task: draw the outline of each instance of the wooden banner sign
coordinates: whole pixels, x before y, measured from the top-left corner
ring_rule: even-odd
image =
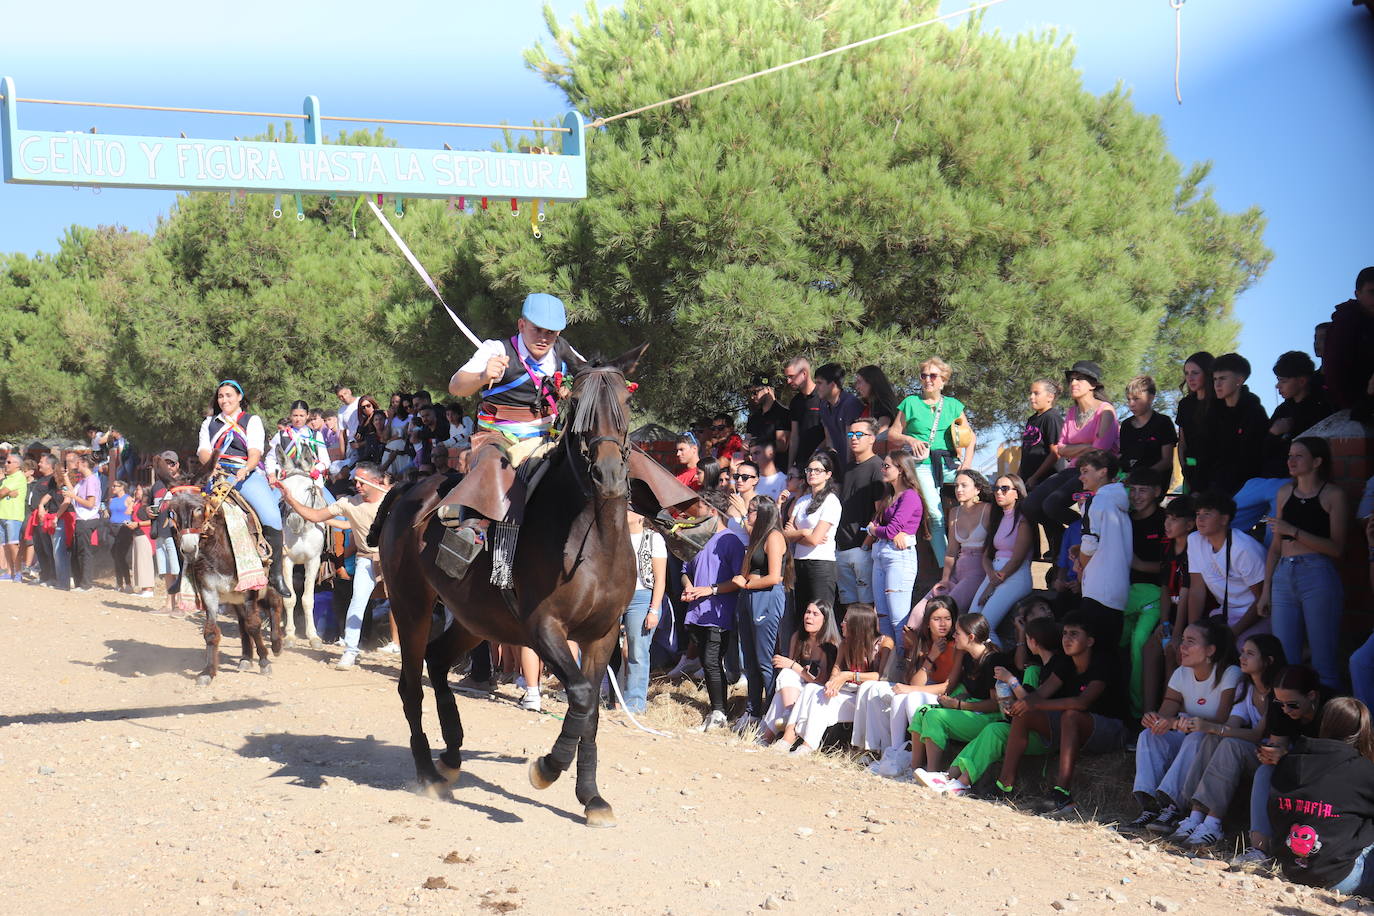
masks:
[[[290,143],[133,136],[20,129],[18,119],[19,100],[11,77],[0,80],[0,147],[3,151],[4,180],[8,183],[214,191],[245,191],[340,195],[381,194],[398,198],[448,198],[457,196],[568,201],[586,198],[586,168],[583,119],[577,112],[569,112],[561,122],[562,145],[558,155],[440,149],[436,150],[332,145],[324,142],[318,98],[307,97],[304,104],[304,141]]]

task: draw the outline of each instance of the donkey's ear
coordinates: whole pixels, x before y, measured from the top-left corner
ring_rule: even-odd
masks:
[[[617,369],[627,377],[634,373],[640,360],[649,347],[649,341],[645,342],[610,361],[609,365]]]
[[[216,449],[212,454],[207,462],[203,464],[199,472],[193,476],[191,482],[198,486],[203,486],[210,478],[221,456],[221,450]]]

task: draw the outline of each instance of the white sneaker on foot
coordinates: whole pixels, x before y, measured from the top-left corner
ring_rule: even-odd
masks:
[[[519,701],[520,708],[527,711],[541,712],[541,694],[535,691],[526,690]]]
[[[356,666],[357,652],[346,652],[334,663],[333,668],[337,670],[347,670],[352,669]]]
[[[931,772],[919,767],[914,770],[914,775],[917,782],[937,792],[943,793],[949,791],[954,783],[945,772]]]
[[[719,710],[713,710],[695,730],[701,732],[706,732],[713,729],[726,727],[729,723],[724,712]]]
[[[392,641],[381,647],[380,646],[379,652],[387,654],[400,654],[400,649],[398,643],[394,641]]]

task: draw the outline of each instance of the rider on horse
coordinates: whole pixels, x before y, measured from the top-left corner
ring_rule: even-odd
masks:
[[[206,419],[200,428],[197,453],[202,465],[208,462],[217,451],[219,456],[215,471],[233,479],[234,487],[254,510],[262,527],[263,536],[272,550],[268,584],[281,595],[290,598],[291,592],[281,573],[283,546],[282,521],[278,501],[259,465],[264,452],[265,436],[261,419],[244,411],[244,391],[236,380],[225,380],[218,384],[212,408],[216,413]]]
[[[525,298],[516,334],[506,340],[487,340],[451,378],[448,391],[457,398],[484,392],[472,441],[471,465],[468,475],[435,505],[439,518],[451,528],[443,543],[441,567],[458,579],[481,550],[491,521],[499,523],[494,541],[493,583],[508,585],[517,529],[524,520],[525,499],[536,474],[516,470],[549,450],[560,403],[573,374],[587,363],[560,335],[567,323],[564,303],[550,294],[534,293]],[[628,454],[636,510],[652,519],[661,508],[689,505],[697,495],[680,484],[666,469],[635,448]]]

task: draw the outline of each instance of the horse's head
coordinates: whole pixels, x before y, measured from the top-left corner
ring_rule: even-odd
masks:
[[[601,499],[628,497],[629,417],[628,405],[630,390],[624,378],[633,371],[648,346],[646,342],[607,364],[589,366],[578,373],[573,382],[570,400],[571,418],[569,430],[587,464],[588,473]]]
[[[206,505],[206,497],[201,487],[190,484],[173,486],[163,498],[159,507],[159,514],[165,516],[176,532],[176,536],[184,552],[188,552],[194,548],[203,524]]]

